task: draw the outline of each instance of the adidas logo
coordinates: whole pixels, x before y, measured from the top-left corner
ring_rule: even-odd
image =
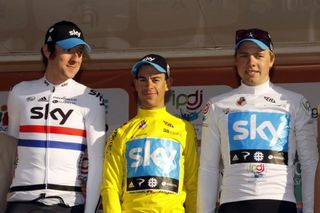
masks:
[[[238,161],[239,159],[237,155],[234,155],[233,159],[231,160],[234,161]]]
[[[45,97],[41,97],[43,98],[38,99],[38,102],[48,102],[47,98]]]
[[[49,42],[53,41],[52,37],[50,35],[47,40],[47,42]]]
[[[134,184],[131,182],[130,181],[129,188],[134,188]]]

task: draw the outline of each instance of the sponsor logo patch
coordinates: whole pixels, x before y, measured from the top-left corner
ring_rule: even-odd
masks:
[[[230,149],[230,159],[232,164],[239,163],[258,162],[280,164],[287,164],[288,140],[290,118],[289,114],[283,113],[259,112],[233,112],[228,114],[228,125]]]
[[[163,191],[171,193],[178,193],[180,174],[180,156],[181,146],[178,142],[171,140],[159,138],[138,138],[130,141],[126,143],[126,149],[125,154],[127,165],[127,192],[148,191]]]

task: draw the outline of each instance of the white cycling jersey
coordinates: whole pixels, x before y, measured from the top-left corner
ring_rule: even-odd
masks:
[[[220,204],[245,200],[262,199],[281,200],[295,202],[294,185],[295,156],[297,151],[300,160],[302,173],[302,197],[304,213],[313,212],[314,176],[318,158],[315,125],[311,117],[311,107],[303,96],[276,86],[268,81],[262,85],[256,86],[248,86],[244,84],[230,92],[213,98],[209,101],[205,109],[205,117],[202,130],[201,150],[198,188],[198,212],[214,212],[215,206],[218,197],[220,170],[223,174],[220,189]]]
[[[105,110],[102,97],[100,93],[70,79],[59,85],[50,84],[44,77],[37,80],[22,82],[13,87],[9,94],[8,103],[9,122],[8,133],[18,139],[18,159],[15,174],[10,190],[8,201],[28,201],[40,198],[39,201],[49,205],[59,203],[62,199],[65,204],[71,206],[86,203],[85,212],[93,213],[99,200],[105,139]],[[86,201],[81,191],[80,182],[80,166],[82,158],[87,148],[89,159],[89,169],[86,194]]]

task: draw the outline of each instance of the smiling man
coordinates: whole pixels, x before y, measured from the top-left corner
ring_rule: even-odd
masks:
[[[171,84],[170,69],[166,61],[162,56],[154,54],[150,54],[139,60],[132,68],[132,74],[134,77],[134,85],[138,96],[139,104],[138,114],[132,119],[122,126],[114,131],[107,143],[104,166],[104,171],[102,189],[103,212],[121,213],[122,212],[157,212],[161,213],[174,212],[187,212],[191,213],[196,212],[197,175],[198,163],[196,149],[196,136],[192,124],[186,121],[176,117],[167,112],[165,106],[165,94],[170,88]]]
[[[233,213],[237,212],[256,213],[296,213],[296,201],[294,193],[294,166],[296,151],[300,159],[302,174],[302,190],[303,212],[313,213],[314,179],[318,156],[315,128],[311,115],[310,105],[306,99],[301,95],[276,86],[270,82],[269,73],[275,61],[273,46],[269,33],[260,29],[247,29],[236,31],[235,54],[235,67],[242,81],[240,87],[228,93],[213,98],[207,103],[202,130],[201,151],[198,184],[198,213],[215,212],[216,202],[220,202],[219,213]],[[219,177],[223,177],[219,186]]]
[[[13,181],[10,188],[6,213],[17,213],[34,211],[38,212],[81,213],[93,213],[98,205],[102,175],[103,153],[105,142],[105,111],[102,96],[97,92],[73,80],[79,71],[83,61],[91,49],[85,40],[82,32],[78,26],[68,21],[61,21],[51,26],[46,33],[44,45],[41,50],[45,67],[45,74],[41,79],[21,82],[13,87],[9,94],[8,103],[9,122],[8,133],[18,139],[18,160]],[[87,149],[89,160],[89,169],[87,181],[86,197],[81,188],[81,161]]]

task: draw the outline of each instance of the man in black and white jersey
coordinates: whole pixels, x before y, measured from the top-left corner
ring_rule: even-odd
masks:
[[[83,33],[77,25],[68,21],[61,21],[50,27],[46,33],[44,45],[41,50],[45,67],[45,74],[41,79],[21,82],[13,87],[9,94],[8,103],[9,122],[8,133],[18,139],[18,161],[8,198],[7,213],[17,213],[33,211],[42,212],[79,212],[94,213],[99,200],[102,175],[103,154],[105,142],[105,111],[102,94],[73,80],[80,68],[84,59],[92,49],[84,39]],[[89,168],[86,191],[86,196],[83,195],[81,188],[80,169],[85,150],[88,150]]]

